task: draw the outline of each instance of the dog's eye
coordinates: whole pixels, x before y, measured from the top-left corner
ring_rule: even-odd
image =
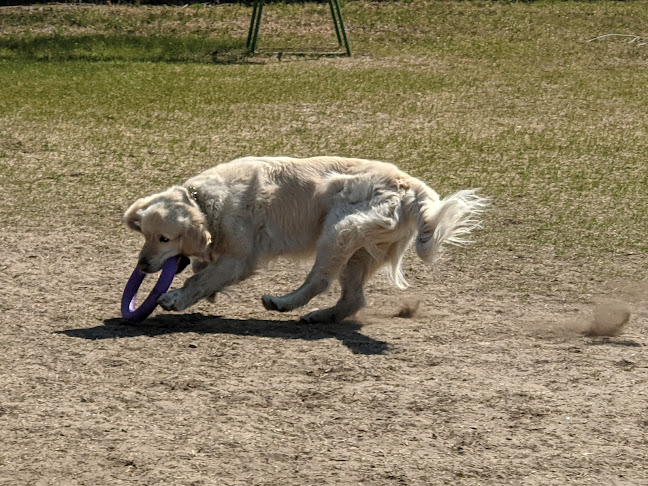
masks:
[[[169,239],[168,238],[164,236],[160,236],[159,240],[162,244],[163,243],[169,242]]]

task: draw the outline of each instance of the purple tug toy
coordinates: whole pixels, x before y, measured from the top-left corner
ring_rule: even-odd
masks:
[[[179,255],[167,259],[163,265],[161,274],[155,286],[148,296],[139,307],[136,307],[136,301],[137,293],[143,281],[147,274],[136,267],[127,283],[122,297],[121,308],[122,317],[126,320],[133,322],[139,322],[147,318],[153,311],[157,305],[159,297],[168,290],[176,274],[181,273],[190,261],[185,255]]]

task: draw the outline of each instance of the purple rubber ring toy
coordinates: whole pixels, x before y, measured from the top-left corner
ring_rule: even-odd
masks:
[[[163,265],[161,274],[155,286],[148,296],[139,307],[135,307],[136,301],[137,293],[143,281],[147,274],[136,267],[127,283],[122,297],[121,308],[122,317],[128,321],[137,322],[144,320],[151,314],[157,305],[158,298],[168,290],[176,274],[181,272],[189,263],[189,259],[184,254],[167,259]]]

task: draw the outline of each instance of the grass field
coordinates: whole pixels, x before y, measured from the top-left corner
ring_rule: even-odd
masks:
[[[284,60],[242,55],[250,9],[240,6],[141,7],[47,6],[0,10],[0,78],[7,89],[0,102],[2,139],[3,219],[45,215],[36,193],[45,189],[57,198],[56,209],[72,207],[83,213],[89,200],[98,201],[103,213],[86,215],[88,225],[117,221],[126,200],[183,178],[216,162],[247,154],[338,154],[390,160],[430,182],[441,194],[465,186],[480,186],[497,201],[484,245],[529,253],[534,249],[550,249],[560,258],[595,261],[604,273],[613,262],[645,251],[647,173],[644,160],[648,145],[646,70],[648,48],[632,38],[613,37],[587,42],[600,35],[614,33],[642,36],[647,3],[572,3],[412,2],[370,4],[352,1],[344,8],[355,55],[352,59]],[[260,47],[335,45],[326,5],[269,5],[261,32]],[[74,178],[76,191],[57,193],[62,178]],[[229,64],[213,64],[214,51],[229,59]]]
[[[245,155],[342,155],[391,161],[422,179],[441,194],[476,186],[494,200],[473,246],[451,251],[439,281],[457,284],[469,297],[481,294],[523,306],[587,305],[627,284],[643,284],[648,275],[648,167],[648,1],[606,2],[455,2],[414,0],[399,2],[345,1],[344,11],[353,57],[301,57],[270,54],[295,49],[329,49],[336,45],[327,4],[271,4],[266,6],[257,56],[248,56],[244,50],[251,9],[242,5],[191,5],[184,7],[57,5],[0,8],[0,223],[3,261],[0,265],[0,310],[17,322],[38,311],[17,303],[32,294],[13,289],[20,278],[10,276],[13,254],[37,261],[38,251],[19,250],[32,234],[58,265],[68,262],[72,282],[79,235],[93,248],[94,264],[118,258],[120,272],[133,267],[138,241],[121,224],[122,213],[134,199],[180,182],[211,165]],[[80,275],[77,296],[101,282],[112,296],[97,299],[96,310],[119,294],[124,275],[100,275],[94,281]],[[373,484],[436,484],[401,474]],[[619,484],[636,484],[647,477],[643,468],[627,482],[617,477]],[[518,475],[501,478],[500,484],[522,484]],[[63,309],[57,309],[64,326],[72,326]],[[614,471],[632,471],[631,460]],[[633,384],[646,391],[645,378]],[[16,364],[6,357],[5,370]],[[496,474],[481,479],[497,482]]]

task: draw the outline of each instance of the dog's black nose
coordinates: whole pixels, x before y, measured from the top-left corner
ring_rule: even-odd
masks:
[[[138,267],[140,271],[141,271],[145,273],[149,273],[150,266],[149,262],[146,259],[142,258],[138,261],[137,269]]]

